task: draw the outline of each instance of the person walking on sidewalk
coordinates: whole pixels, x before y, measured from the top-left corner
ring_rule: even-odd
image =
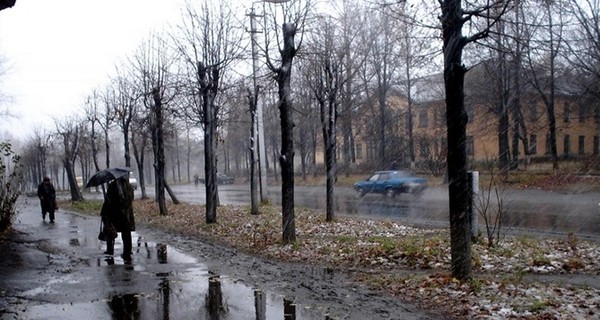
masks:
[[[40,203],[42,214],[43,219],[45,222],[46,214],[47,212],[49,215],[50,223],[54,223],[55,218],[56,202],[56,194],[55,189],[51,182],[49,177],[45,176],[42,182],[38,186],[37,193]]]
[[[133,188],[129,182],[127,175],[109,182],[106,197],[101,210],[101,217],[104,228],[107,235],[106,241],[107,247],[105,254],[114,255],[114,244],[116,236],[110,236],[116,232],[120,232],[123,243],[123,258],[128,261],[131,257],[132,251],[132,244],[131,231],[135,231],[135,223],[133,211],[133,205],[134,193]],[[111,229],[115,228],[111,233]]]

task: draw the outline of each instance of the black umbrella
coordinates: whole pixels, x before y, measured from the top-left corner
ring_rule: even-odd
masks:
[[[126,167],[119,167],[115,168],[109,168],[101,170],[97,172],[90,178],[85,187],[87,188],[100,185],[127,175],[131,172],[131,169]]]

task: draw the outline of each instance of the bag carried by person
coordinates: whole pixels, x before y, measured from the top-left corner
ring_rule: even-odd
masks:
[[[116,229],[115,228],[112,224],[113,223],[105,224],[103,222],[101,218],[100,229],[98,236],[99,241],[107,241],[107,239],[113,239],[117,238],[118,234]]]
[[[98,240],[102,241],[106,241],[106,235],[103,230],[103,224],[102,219],[100,225],[100,230],[98,236]]]

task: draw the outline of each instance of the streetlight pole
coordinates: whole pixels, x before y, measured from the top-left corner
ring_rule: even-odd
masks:
[[[260,198],[262,203],[266,203],[268,200],[267,179],[266,164],[266,152],[264,138],[263,109],[263,104],[255,101],[256,107],[256,116],[252,118],[256,125],[256,129],[253,133],[253,138],[257,143],[257,148],[259,168]],[[257,48],[256,35],[257,31],[255,18],[257,17],[254,10],[254,6],[252,6],[250,14],[248,14],[250,18],[250,29],[252,45],[253,77],[253,93],[257,100],[258,100],[256,77],[257,73]]]

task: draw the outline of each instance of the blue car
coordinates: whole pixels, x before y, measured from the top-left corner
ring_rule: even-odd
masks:
[[[395,197],[398,194],[402,193],[419,194],[427,188],[427,180],[424,178],[416,177],[408,172],[392,170],[394,171],[377,171],[366,180],[357,182],[354,184],[354,188],[361,197],[369,193],[376,193],[383,194],[391,198]]]

